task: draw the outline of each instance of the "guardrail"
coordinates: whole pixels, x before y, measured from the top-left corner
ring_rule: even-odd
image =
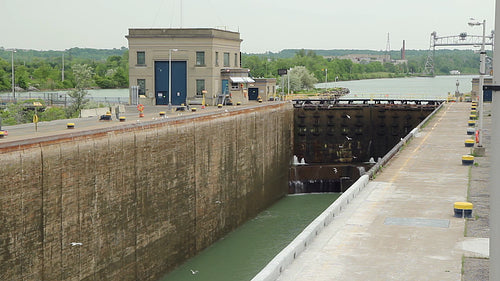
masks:
[[[10,96],[0,96],[0,106],[2,105],[4,106],[10,103],[15,103],[21,101],[31,100],[35,99],[39,99],[43,100],[46,105],[59,105],[66,106],[72,104],[72,98],[65,94],[59,94],[55,93],[54,95],[35,95],[35,94],[28,96],[22,96],[14,98]],[[84,98],[97,103],[116,104],[129,104],[129,97],[96,97],[88,96]]]
[[[340,213],[364,188],[378,171],[412,138],[420,131],[421,127],[429,121],[433,117],[436,112],[442,108],[443,102],[437,108],[382,158],[366,173],[362,176],[345,192],[311,223],[286,247],[267,264],[251,281],[271,281],[276,280],[285,269],[289,265],[302,253],[320,232],[340,214]]]

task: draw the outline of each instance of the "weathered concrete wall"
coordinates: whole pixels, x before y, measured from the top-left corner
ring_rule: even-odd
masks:
[[[157,123],[102,133],[91,134],[55,141],[41,142],[3,150],[0,155],[2,162],[0,169],[0,280],[155,280],[180,263],[209,245],[286,194],[288,169],[292,148],[293,112],[291,104],[276,104],[251,109],[171,122]],[[81,242],[82,245],[72,246],[70,242]]]

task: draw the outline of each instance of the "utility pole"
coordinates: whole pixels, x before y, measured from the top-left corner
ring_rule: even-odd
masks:
[[[12,94],[14,102],[16,100],[15,93],[15,75],[14,58],[14,53],[17,51],[14,49],[9,49],[11,50],[7,50],[12,52],[11,55],[12,74]]]
[[[288,76],[287,74],[288,78],[288,95],[290,95],[290,74],[292,69],[290,68],[288,71]]]
[[[387,39],[385,55],[387,57],[384,60],[384,62],[391,62],[390,53],[390,48],[391,50],[390,43],[390,33],[387,33]]]
[[[468,22],[469,26],[475,26],[482,25],[483,29],[482,38],[482,42],[480,52],[480,59],[479,82],[479,99],[478,104],[479,122],[478,147],[477,151],[480,155],[484,154],[483,143],[482,144],[483,136],[483,104],[484,94],[483,87],[484,83],[485,67],[486,60],[485,41],[486,38],[485,33],[485,28],[486,20],[483,20],[483,22],[475,21],[475,19],[471,18],[471,22]]]
[[[62,72],[61,76],[62,74],[61,80],[62,78],[62,82],[64,82],[64,52],[62,55]]]

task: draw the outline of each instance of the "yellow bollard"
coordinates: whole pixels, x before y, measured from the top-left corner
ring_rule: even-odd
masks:
[[[455,202],[454,205],[454,215],[455,217],[464,218],[471,218],[472,216],[473,204],[468,202]]]
[[[472,139],[468,139],[466,140],[465,141],[465,147],[473,147],[475,143],[476,142]]]
[[[462,158],[462,164],[465,165],[472,165],[474,162],[474,156],[470,155],[463,155]]]

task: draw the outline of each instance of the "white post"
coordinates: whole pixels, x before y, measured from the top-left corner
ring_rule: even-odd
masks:
[[[172,80],[171,82],[172,74],[171,75],[172,66],[171,68],[172,61],[171,57],[172,51],[175,52],[179,50],[177,49],[169,49],[169,110],[171,110],[172,106],[172,99],[171,88]]]
[[[485,28],[486,20],[483,20],[483,29],[482,42],[480,54],[480,65],[479,88],[480,94],[478,106],[479,104],[479,122],[478,147],[482,147],[483,145],[482,141],[483,139],[483,106],[484,92],[483,87],[484,83],[485,67],[486,54],[485,47]]]
[[[486,54],[485,47],[485,29],[486,19],[481,22],[476,21],[472,17],[473,22],[469,22],[469,25],[472,26],[482,25],[483,29],[482,42],[480,52],[480,60],[479,83],[479,99],[478,103],[479,109],[478,107],[479,118],[478,141],[478,148],[483,146],[482,142],[483,136],[482,137],[483,129],[483,106],[484,92],[483,87],[484,83],[485,67]]]
[[[172,106],[171,103],[171,55],[172,49],[169,49],[169,82],[168,80],[169,86],[169,109],[170,111]]]
[[[328,75],[327,77],[328,70],[329,69],[325,68],[325,83],[327,83],[327,79]],[[326,85],[325,86],[326,88]]]
[[[11,55],[12,72],[12,93],[14,101],[16,100],[15,93],[15,77],[14,58],[14,54],[15,50],[14,49],[10,51],[12,52]]]
[[[496,203],[500,202],[500,174],[496,170],[500,165],[500,95],[500,91],[492,91],[492,125],[491,130],[492,134],[491,145],[491,151],[490,155],[491,159],[490,180],[489,184],[490,202],[489,222],[490,226],[490,242],[489,251],[490,255],[489,268],[489,280],[500,280],[500,246],[499,242],[500,232],[500,205]],[[493,85],[500,85],[500,48],[494,48],[493,73]],[[496,0],[495,15],[495,30],[500,30],[500,0]],[[500,46],[500,36],[494,36],[494,46]]]
[[[288,95],[290,95],[290,79],[291,67],[288,71],[288,76],[287,74],[288,80]]]

